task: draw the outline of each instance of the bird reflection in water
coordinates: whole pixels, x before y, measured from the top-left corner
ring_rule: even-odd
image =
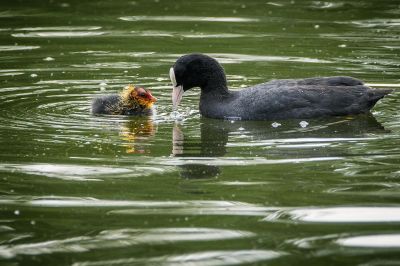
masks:
[[[217,177],[221,172],[219,167],[217,166],[202,164],[200,158],[224,156],[226,152],[225,146],[227,142],[228,135],[226,133],[222,134],[217,133],[221,129],[211,124],[205,123],[201,123],[201,133],[200,142],[198,139],[190,138],[185,139],[181,126],[176,122],[173,129],[173,142],[172,155],[176,157],[192,158],[199,162],[197,163],[186,163],[180,166],[181,170],[180,174],[183,178],[192,179],[210,178]]]
[[[216,177],[222,172],[219,166],[202,163],[202,158],[209,162],[212,159],[218,160],[218,157],[224,157],[227,153],[228,136],[236,136],[244,134],[251,139],[251,143],[271,141],[272,142],[290,139],[325,138],[329,139],[363,137],[369,134],[379,134],[387,132],[381,124],[371,115],[358,115],[356,116],[323,118],[308,120],[307,125],[304,129],[301,125],[301,120],[288,120],[278,121],[280,126],[275,128],[271,125],[275,121],[233,121],[202,118],[200,128],[201,137],[185,137],[183,131],[183,126],[176,123],[173,129],[173,142],[172,155],[176,157],[182,158],[181,172],[180,173],[181,177],[189,179],[210,178]],[[344,151],[333,146],[319,149],[281,149],[276,147],[272,149],[264,149],[265,154],[258,154],[272,158],[291,158],[294,156],[301,156],[305,158],[312,157],[323,157],[336,156]],[[245,132],[240,130],[245,128]]]
[[[120,136],[124,143],[123,145],[126,149],[126,153],[131,154],[141,154],[150,153],[148,142],[148,139],[154,136],[156,132],[156,126],[151,118],[147,117],[133,117],[123,125],[120,129]]]

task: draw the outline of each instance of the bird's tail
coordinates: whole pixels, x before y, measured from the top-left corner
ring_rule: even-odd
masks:
[[[371,89],[369,93],[369,103],[372,108],[376,103],[379,100],[387,95],[393,91],[392,89]]]

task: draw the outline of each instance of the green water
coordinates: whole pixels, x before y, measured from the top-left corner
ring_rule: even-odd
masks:
[[[396,1],[167,1],[163,0],[151,1],[14,1],[2,0],[0,7],[0,265],[212,265],[400,265],[400,116],[399,112],[400,86],[400,3]],[[308,120],[300,125],[301,120],[248,122],[240,121],[223,121],[201,118],[198,109],[199,90],[192,90],[185,94],[180,109],[182,120],[172,118],[171,86],[167,72],[177,57],[191,52],[203,52],[217,58],[225,68],[231,89],[236,89],[278,78],[295,78],[332,75],[351,75],[377,87],[391,87],[395,91],[376,105],[371,115]],[[140,84],[150,88],[158,100],[156,116],[149,118],[94,116],[90,115],[90,100],[97,95],[116,92],[129,83]]]

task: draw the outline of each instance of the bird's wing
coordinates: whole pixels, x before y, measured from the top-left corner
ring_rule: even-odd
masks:
[[[362,85],[358,85],[350,87],[346,85],[338,86],[302,85],[287,87],[276,87],[265,90],[255,87],[245,92],[242,97],[247,110],[255,115],[259,115],[277,119],[290,117],[294,118],[299,117],[305,118],[310,117],[354,114],[366,112],[375,104],[377,100],[383,96],[377,98],[374,90]]]
[[[354,78],[346,76],[334,76],[330,77],[320,77],[300,79],[284,79],[272,80],[268,82],[260,84],[253,86],[262,89],[268,89],[280,87],[305,86],[337,86],[341,87],[346,86],[356,86],[365,84],[360,80]]]

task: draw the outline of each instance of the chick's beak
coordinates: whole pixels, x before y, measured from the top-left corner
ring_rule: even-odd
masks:
[[[145,96],[147,101],[151,103],[151,104],[156,102],[157,100],[158,99],[154,97],[149,89],[145,89],[146,96]]]
[[[146,90],[147,94],[147,96],[149,100],[151,103],[155,103],[157,101],[157,97],[156,99],[152,94],[150,90]]]
[[[178,86],[177,87],[177,82],[175,77],[175,73],[173,68],[170,68],[170,78],[173,85],[172,99],[173,107],[176,110],[179,104],[180,103],[184,92],[183,87],[182,85]]]
[[[150,94],[150,101],[151,103],[155,103],[157,100],[157,98],[156,98]]]

